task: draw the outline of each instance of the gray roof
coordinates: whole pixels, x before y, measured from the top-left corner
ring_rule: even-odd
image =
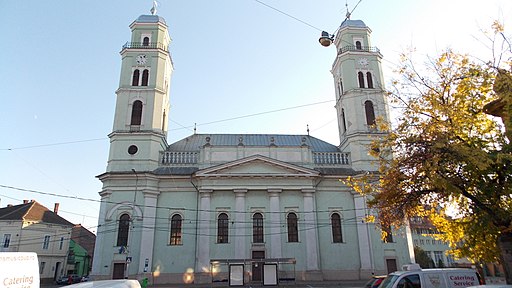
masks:
[[[343,21],[341,25],[340,24],[340,28],[345,27],[352,27],[367,28],[366,24],[361,20],[352,20],[348,19],[344,21]]]
[[[160,22],[166,25],[165,19],[157,15],[140,15],[135,21],[135,22],[142,23],[156,23]]]
[[[194,134],[190,136],[169,145],[167,151],[199,151],[201,147],[205,145],[220,146],[237,146],[242,145],[248,147],[248,146],[259,147],[273,146],[280,147],[298,147],[307,146],[311,148],[312,152],[339,152],[338,147],[322,140],[308,135],[291,135],[269,134]]]
[[[197,167],[159,167],[153,171],[154,174],[159,175],[191,175],[200,169]]]

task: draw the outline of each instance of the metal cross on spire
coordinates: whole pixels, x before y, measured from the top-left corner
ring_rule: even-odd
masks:
[[[157,7],[158,5],[156,0],[153,1],[153,6],[150,10],[150,11],[152,15],[156,15],[157,9]]]

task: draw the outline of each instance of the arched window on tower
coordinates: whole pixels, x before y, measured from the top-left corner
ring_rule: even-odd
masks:
[[[358,72],[358,77],[359,87],[361,88],[365,88],[364,80],[364,76],[363,72]]]
[[[130,223],[130,216],[127,214],[122,214],[119,219],[118,225],[117,246],[127,246],[128,244],[128,239]]]
[[[343,88],[343,83],[341,77],[339,80],[338,87],[339,92],[339,96],[340,98],[343,94],[344,93]]]
[[[171,221],[171,230],[170,241],[170,245],[181,245],[182,243],[182,219],[181,215],[177,214],[176,214],[172,216]]]
[[[143,106],[142,101],[138,100],[137,100],[133,102],[132,108],[131,121],[130,125],[141,125],[141,121],[142,115]]]
[[[369,100],[368,100],[364,102],[366,117],[366,121],[368,126],[372,126],[376,124],[375,114],[374,109],[373,103]]]
[[[217,235],[217,243],[228,243],[228,235],[229,221],[228,216],[226,213],[222,213],[218,216]]]
[[[287,219],[288,237],[288,242],[298,242],[298,221],[297,216],[296,214],[292,212],[287,215]]]
[[[368,88],[374,88],[373,85],[372,75],[371,72],[367,72],[366,74],[367,78]]]
[[[139,84],[140,71],[137,69],[133,71],[132,82],[132,86],[138,86]]]
[[[356,44],[356,48],[357,50],[361,50],[362,49],[362,45],[360,41],[356,41],[355,44]]]
[[[342,125],[343,131],[341,132],[345,133],[347,129],[346,125],[346,121],[345,117],[344,108],[342,108],[341,115],[342,121]]]
[[[253,243],[264,243],[263,224],[263,215],[260,213],[255,213],[253,216]]]
[[[142,81],[141,86],[148,86],[149,72],[148,68],[147,70],[146,68],[144,71],[143,69],[142,77]]]
[[[149,46],[149,37],[144,37],[143,40],[143,46]]]
[[[333,213],[331,216],[331,225],[332,231],[333,243],[342,243],[343,241],[342,229],[341,224],[341,216],[337,213]]]
[[[166,112],[164,109],[162,120],[162,131],[165,131],[165,125],[167,120],[166,119]]]

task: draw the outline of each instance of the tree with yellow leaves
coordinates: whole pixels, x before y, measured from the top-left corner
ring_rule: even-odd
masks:
[[[445,233],[440,237],[451,243],[452,253],[457,257],[467,257],[477,262],[503,262],[506,271],[507,283],[511,284],[512,249],[512,135],[511,117],[512,113],[512,75],[510,71],[510,62],[500,60],[482,63],[448,49],[436,59],[432,60],[420,72],[409,56],[404,56],[399,72],[401,79],[395,82],[390,97],[394,105],[402,110],[396,124],[385,139],[373,143],[372,152],[380,161],[379,182],[368,181],[372,176],[349,180],[352,186],[371,196],[368,205],[379,210],[378,223],[383,227],[404,225],[409,218],[420,215],[428,215],[438,230]],[[501,26],[494,26],[495,33],[503,34]],[[505,128],[497,118],[486,113],[502,117]],[[498,69],[499,64],[507,66],[503,69]],[[447,216],[447,211],[453,215]]]

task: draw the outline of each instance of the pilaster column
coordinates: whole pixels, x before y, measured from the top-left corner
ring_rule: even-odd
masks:
[[[271,222],[270,231],[270,258],[282,258],[281,228],[280,201],[280,194],[282,191],[282,189],[268,189],[270,212],[270,218]]]
[[[303,197],[305,227],[306,229],[305,233],[306,237],[306,271],[314,271],[319,269],[319,257],[318,244],[317,227],[314,196],[315,189],[311,188],[312,189],[302,189]]]
[[[235,220],[234,228],[235,240],[234,238],[235,250],[235,259],[243,259],[248,258],[246,248],[246,241],[248,237],[245,236],[247,231],[245,207],[246,196],[248,189],[234,189],[235,199],[235,203],[234,222]]]
[[[366,214],[366,200],[364,196],[360,195],[354,195],[354,200],[357,228],[359,246],[359,251],[361,267],[362,271],[373,271],[372,251],[373,247],[369,235],[370,233],[368,225],[365,220]]]
[[[214,190],[200,189],[199,193],[200,198],[199,209],[200,209],[198,222],[199,232],[197,244],[197,264],[196,271],[200,273],[204,271],[209,271],[210,267],[209,259],[210,245],[210,223],[211,195]]]
[[[98,255],[93,263],[92,268],[92,275],[102,275],[102,269],[107,262],[110,266],[110,260],[104,259],[107,257],[112,257],[110,251],[107,255],[107,251],[104,251],[105,245],[105,236],[106,230],[105,219],[107,211],[107,206],[109,202],[111,193],[113,193],[109,190],[103,190],[100,194],[101,198],[99,215],[98,220],[98,224],[96,236],[96,244],[94,250],[95,255]],[[104,271],[105,273],[110,272],[110,270]],[[114,245],[113,244],[109,245],[106,245],[108,247]]]
[[[144,207],[142,231],[139,252],[140,250],[138,272],[140,274],[151,271],[154,242],[155,232],[156,210],[158,197],[160,193],[159,191],[149,191],[145,190],[147,191],[143,191],[144,199]]]

